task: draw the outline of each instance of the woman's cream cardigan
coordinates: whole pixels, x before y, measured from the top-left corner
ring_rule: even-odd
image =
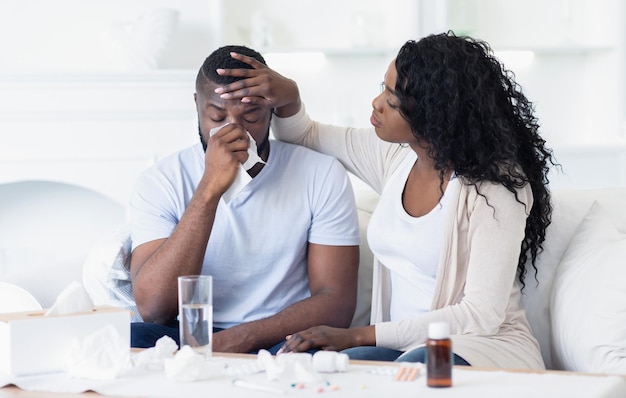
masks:
[[[388,272],[376,259],[374,265],[371,323],[375,325],[376,345],[403,351],[423,345],[426,339],[428,324],[433,321],[448,321],[455,352],[474,366],[529,369],[545,369],[537,341],[532,335],[521,301],[520,283],[517,278],[517,265],[525,229],[525,222],[533,200],[530,186],[517,190],[517,198],[501,184],[485,182],[479,185],[479,195],[473,186],[455,183],[456,191],[450,193],[450,211],[445,217],[444,235],[431,311],[403,321],[389,322],[389,307],[390,289]],[[337,157],[348,170],[367,183],[380,195],[387,180],[410,149],[381,141],[372,128],[358,129],[330,126],[311,121],[303,107],[297,115],[283,119],[275,117],[272,123],[274,135],[279,139],[303,145],[318,151]]]

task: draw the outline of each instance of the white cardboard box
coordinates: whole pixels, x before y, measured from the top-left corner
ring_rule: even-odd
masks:
[[[130,351],[130,313],[124,309],[101,306],[91,311],[66,315],[48,316],[43,315],[45,311],[33,311],[14,313],[0,314],[0,373],[12,376],[20,376],[43,373],[59,372],[64,370],[67,354],[75,340],[81,340],[95,332],[109,325],[113,326],[124,340],[128,341],[128,346]]]

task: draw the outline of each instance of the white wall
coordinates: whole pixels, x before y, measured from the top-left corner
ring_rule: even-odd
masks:
[[[102,74],[0,75],[0,171],[0,183],[24,180],[50,180],[80,185],[110,196],[122,204],[126,204],[130,190],[138,174],[157,159],[175,150],[197,142],[197,123],[193,99],[195,73],[175,70],[146,73]]]
[[[33,179],[57,181],[84,186],[105,194],[126,205],[131,188],[138,174],[160,157],[197,141],[197,121],[193,99],[195,72],[213,46],[212,28],[207,22],[212,9],[210,2],[195,0],[88,0],[3,0],[0,4],[0,40],[3,54],[0,61],[0,183]]]
[[[626,186],[626,98],[625,94],[626,4],[619,0],[526,0],[522,2],[513,0],[450,0],[450,25],[463,33],[482,38],[490,43],[497,54],[512,50],[530,52],[534,55],[533,60],[523,65],[512,63],[506,65],[512,69],[528,97],[534,102],[541,126],[542,135],[554,150],[558,161],[563,165],[564,174],[553,173],[553,187],[577,187],[588,188],[618,186]]]
[[[0,73],[54,73],[83,72],[87,73],[151,69],[154,60],[159,68],[185,69],[201,63],[212,46],[212,26],[206,22],[213,11],[211,1],[185,0],[1,0],[0,5],[0,33],[3,55],[0,59]]]
[[[0,4],[0,166],[0,183],[24,179],[51,179],[80,184],[104,192],[125,204],[135,176],[162,155],[197,141],[196,117],[192,99],[194,78],[201,61],[219,44],[248,44],[266,53],[270,66],[298,81],[307,108],[314,117],[332,123],[367,126],[372,102],[387,66],[404,40],[452,27],[488,40],[496,50],[531,50],[535,60],[526,65],[505,62],[516,74],[529,98],[535,102],[545,136],[567,174],[553,176],[553,187],[585,187],[626,186],[626,146],[624,142],[625,88],[626,6],[620,0],[530,0],[522,2],[511,0],[396,0],[384,2],[377,0],[299,0],[3,0]],[[309,53],[302,57],[294,55],[297,50]]]

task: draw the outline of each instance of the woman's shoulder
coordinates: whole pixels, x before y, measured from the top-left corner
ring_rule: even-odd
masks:
[[[531,187],[529,183],[517,183],[515,187],[510,189],[501,182],[486,180],[473,181],[465,177],[458,177],[461,187],[461,192],[467,197],[468,201],[486,201],[493,204],[500,202],[520,202],[526,204],[532,203],[533,196]]]

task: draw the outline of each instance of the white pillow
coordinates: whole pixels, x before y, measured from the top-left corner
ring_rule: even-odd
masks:
[[[550,306],[551,313],[553,358],[557,366],[567,370],[598,373],[617,373],[626,374],[626,231],[618,229],[615,222],[598,203],[594,202],[575,232],[561,261],[556,270]]]
[[[110,305],[125,308],[132,312],[132,321],[136,322],[141,321],[133,295],[130,274],[131,243],[130,228],[129,224],[125,224],[116,231],[103,237],[90,251],[83,265],[83,284],[95,305]]]

